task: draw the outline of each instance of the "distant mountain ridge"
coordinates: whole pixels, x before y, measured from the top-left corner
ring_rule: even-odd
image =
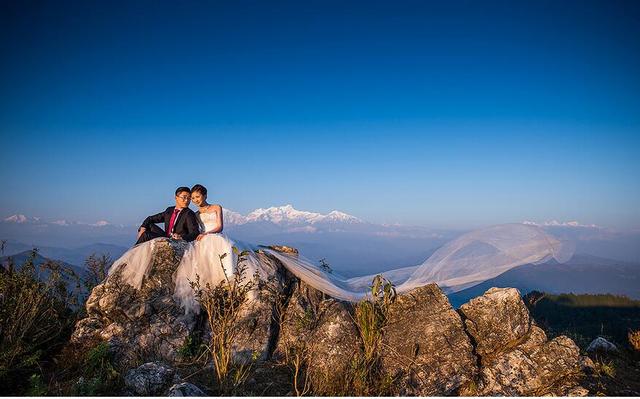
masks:
[[[302,211],[295,209],[292,205],[288,204],[283,206],[264,208],[258,208],[244,216],[236,212],[226,209],[224,211],[225,218],[232,224],[242,224],[265,221],[271,222],[277,224],[306,224],[329,223],[365,223],[362,220],[354,216],[335,210],[325,215],[316,212]]]
[[[37,248],[39,256],[53,260],[61,261],[79,268],[84,268],[85,261],[89,256],[94,254],[99,255],[107,255],[113,260],[118,258],[128,249],[125,247],[111,244],[99,243],[73,248],[63,248],[47,246],[28,245],[24,243],[12,241],[6,241],[3,255],[8,256],[16,256],[20,254],[30,253],[32,249]]]
[[[331,211],[327,214],[322,214],[317,212],[303,211],[295,209],[291,204],[281,206],[275,206],[267,208],[258,208],[250,212],[246,215],[224,208],[224,213],[225,223],[233,225],[239,225],[260,222],[270,222],[276,224],[305,224],[334,223],[345,223],[349,224],[366,222],[352,215],[336,210]],[[14,214],[3,219],[3,223],[28,224],[54,224],[60,226],[67,226],[80,225],[100,227],[113,225],[105,220],[100,220],[94,223],[89,223],[73,221],[69,221],[64,219],[59,220],[47,221],[39,217],[28,216],[21,214]]]

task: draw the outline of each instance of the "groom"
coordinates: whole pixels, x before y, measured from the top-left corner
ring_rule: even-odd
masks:
[[[147,217],[138,230],[138,236],[136,245],[158,237],[167,237],[189,241],[193,241],[199,235],[199,229],[195,213],[189,208],[191,192],[189,188],[185,187],[179,187],[175,193],[175,201],[176,205],[169,207],[163,212]],[[161,223],[164,222],[164,231],[155,224]]]

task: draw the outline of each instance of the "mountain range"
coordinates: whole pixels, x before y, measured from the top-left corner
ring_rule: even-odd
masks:
[[[312,261],[324,260],[347,277],[373,273],[396,268],[420,264],[440,246],[465,232],[465,230],[441,229],[393,224],[375,224],[337,210],[324,214],[317,212],[297,210],[290,204],[282,206],[259,208],[244,215],[229,209],[224,209],[225,233],[236,240],[260,244],[281,244],[298,248],[302,254]],[[120,256],[135,240],[137,225],[114,224],[104,220],[88,223],[48,219],[18,214],[6,217],[0,223],[0,239],[8,240],[5,246],[5,255],[20,252],[35,246],[39,248],[43,256],[64,261],[76,265],[81,265],[91,252],[107,253],[114,259]],[[640,231],[621,231],[575,221],[552,221],[539,222],[527,221],[522,223],[537,225],[561,239],[575,244],[577,253],[630,262],[640,263]]]
[[[324,261],[346,278],[420,264],[442,245],[465,232],[461,230],[433,229],[420,226],[390,225],[375,224],[339,211],[333,211],[326,214],[297,210],[291,204],[278,207],[259,208],[245,215],[225,209],[225,233],[236,240],[260,244],[280,244],[298,248],[302,255],[314,262]],[[602,293],[616,293],[640,299],[640,231],[619,231],[594,225],[575,222],[544,221],[540,222],[526,221],[522,223],[539,226],[560,239],[576,244],[576,255],[566,264],[525,265],[472,288],[451,295],[451,301],[455,305],[481,294],[491,286],[517,287],[523,294],[534,289],[549,292]],[[18,214],[10,216],[0,222],[0,239],[5,240],[2,255],[17,255],[21,260],[34,245],[42,258],[59,260],[82,269],[86,258],[93,253],[106,254],[115,260],[130,247],[135,239],[136,225],[117,225],[104,221],[85,223],[45,219]]]

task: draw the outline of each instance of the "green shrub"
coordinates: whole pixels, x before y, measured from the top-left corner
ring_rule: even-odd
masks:
[[[43,382],[40,374],[32,374],[29,379],[29,388],[27,392],[27,396],[43,396],[47,394],[47,388]]]
[[[73,272],[57,262],[47,261],[39,266],[34,265],[38,249],[34,249],[29,257],[19,269],[10,260],[7,268],[0,267],[0,342],[0,384],[9,388],[5,393],[15,392],[22,381],[35,382],[27,378],[37,372],[42,361],[50,358],[66,342],[76,320],[75,313],[72,309],[77,307],[76,297],[66,289],[67,285],[72,280],[79,282],[79,278]]]
[[[75,396],[92,396],[108,394],[113,394],[114,390],[120,383],[120,375],[116,370],[113,364],[113,359],[107,342],[100,342],[92,348],[87,351],[84,357],[80,359],[80,370],[81,375],[72,388],[72,394]]]

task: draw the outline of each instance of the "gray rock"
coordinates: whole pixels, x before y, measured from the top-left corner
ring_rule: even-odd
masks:
[[[566,337],[561,336],[530,350],[518,346],[514,349],[497,357],[481,369],[481,381],[479,394],[483,396],[495,396],[499,395],[514,396],[532,396],[555,395],[562,396],[578,387],[578,376],[581,370],[579,350],[573,341]]]
[[[159,395],[165,391],[167,387],[179,382],[179,377],[173,369],[163,364],[151,362],[142,365],[134,369],[129,370],[125,375],[124,380],[126,387],[138,395],[148,396],[149,395]]]
[[[308,381],[315,395],[345,395],[345,383],[352,361],[360,352],[359,334],[351,313],[351,305],[329,297],[302,282],[298,282],[290,299],[281,326],[279,341],[275,356],[290,364],[295,361],[296,357],[300,359],[302,368],[309,377]]]
[[[207,396],[202,390],[195,385],[187,382],[177,384],[173,385],[169,390],[167,396],[172,397],[190,397]]]
[[[483,396],[531,396],[554,395],[565,396],[569,394],[577,395],[585,392],[577,383],[584,364],[578,348],[572,340],[562,335],[548,342],[545,332],[533,323],[518,291],[512,288],[491,288],[482,295],[461,306],[460,311],[464,318],[467,331],[475,343],[476,353],[480,356],[481,364],[480,373],[475,394]]]
[[[291,279],[284,270],[284,268],[278,261],[263,253],[257,253],[262,267],[263,274],[260,281],[250,293],[250,297],[246,304],[242,306],[240,317],[238,321],[238,331],[233,346],[233,356],[236,363],[246,364],[258,361],[263,361],[269,358],[274,349],[279,320],[278,311],[286,300],[286,291],[290,289]]]
[[[452,394],[463,385],[472,381],[477,373],[476,360],[471,342],[464,330],[462,320],[438,286],[433,283],[399,296],[391,308],[388,323],[383,332],[383,369],[394,378],[395,395],[442,396]]]
[[[618,350],[617,346],[611,342],[602,337],[597,337],[591,342],[587,348],[587,352],[594,352],[598,351],[605,352],[617,352]]]
[[[514,288],[494,288],[489,289],[481,296],[475,298],[460,307],[460,312],[463,316],[466,330],[475,342],[475,352],[484,361],[486,357],[490,357],[500,352],[506,351],[518,345],[523,337],[528,334],[531,326],[531,318],[518,290]]]
[[[165,240],[157,243],[153,257],[149,277],[143,280],[141,289],[137,290],[123,282],[119,269],[108,276],[106,280],[92,290],[86,304],[87,317],[77,323],[71,341],[76,344],[98,339],[109,342],[117,369],[126,370],[141,362],[160,360],[171,363],[176,360],[178,351],[195,326],[195,317],[186,315],[173,299],[174,284],[173,274],[178,265],[186,246],[185,241]]]

